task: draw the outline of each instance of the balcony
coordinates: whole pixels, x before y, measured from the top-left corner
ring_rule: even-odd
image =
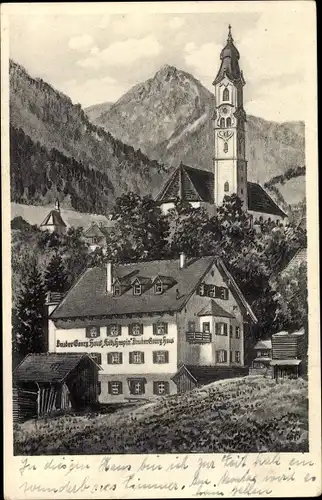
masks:
[[[189,332],[186,332],[186,341],[191,344],[202,344],[211,343],[212,341],[212,336],[210,332],[202,332],[193,331]]]

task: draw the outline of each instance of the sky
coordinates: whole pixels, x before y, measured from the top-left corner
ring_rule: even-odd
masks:
[[[305,79],[307,75],[307,56],[301,35],[301,11],[296,9],[297,2],[286,2],[291,5],[286,15],[279,15],[274,8],[256,12],[254,3],[254,9],[238,10],[213,13],[141,13],[133,12],[126,14],[96,14],[86,15],[82,13],[46,14],[40,9],[30,14],[10,15],[9,32],[9,43],[10,57],[24,66],[31,76],[41,78],[68,95],[74,103],[79,103],[84,107],[103,102],[114,102],[134,85],[152,77],[165,64],[173,65],[194,75],[210,91],[214,90],[212,83],[220,66],[220,52],[226,42],[229,22],[232,26],[232,35],[241,57],[240,64],[246,83],[244,90],[244,105],[246,113],[279,122],[305,119]]]

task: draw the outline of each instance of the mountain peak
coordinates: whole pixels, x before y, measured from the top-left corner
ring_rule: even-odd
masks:
[[[169,77],[173,76],[177,76],[176,75],[178,72],[177,68],[168,64],[164,64],[155,75],[155,78],[160,78],[160,79]]]

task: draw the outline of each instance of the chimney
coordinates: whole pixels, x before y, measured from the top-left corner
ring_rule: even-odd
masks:
[[[112,264],[109,260],[106,264],[106,289],[107,293],[112,293]]]
[[[183,269],[186,265],[186,255],[182,252],[181,251],[179,258],[179,265],[180,269]]]

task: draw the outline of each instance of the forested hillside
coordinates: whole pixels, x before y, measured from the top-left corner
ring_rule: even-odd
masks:
[[[85,181],[92,182],[98,188],[96,205],[100,207],[107,205],[112,206],[114,199],[121,194],[130,190],[138,193],[153,192],[159,187],[162,177],[163,167],[156,161],[151,161],[142,153],[116,139],[108,132],[90,122],[80,105],[73,105],[71,99],[40,79],[33,79],[22,66],[10,60],[10,122],[13,129],[21,129],[25,135],[29,137],[29,150],[21,161],[15,156],[16,165],[20,163],[21,175],[19,176],[15,167],[16,182],[12,185],[12,202],[21,200],[25,203],[40,204],[51,196],[55,197],[56,193],[51,194],[51,188],[57,186],[66,197],[73,196],[74,204],[80,210],[89,210],[86,206],[81,207],[82,203],[79,199],[85,194],[91,196],[92,190],[84,187]],[[18,155],[21,154],[23,135],[15,133],[19,147]],[[39,174],[42,180],[36,181],[37,189],[32,189],[32,183]],[[48,170],[48,161],[51,165],[50,172],[40,174],[42,162],[44,170]],[[35,161],[37,165],[32,168],[33,173],[26,172]],[[74,191],[69,184],[75,180],[77,184]],[[39,143],[35,150],[30,144],[30,140],[35,144]],[[90,199],[88,203],[93,206],[94,201]],[[27,159],[28,165],[21,165]],[[98,171],[98,176],[91,171]],[[45,194],[39,191],[46,190]],[[67,175],[69,169],[72,173]]]

